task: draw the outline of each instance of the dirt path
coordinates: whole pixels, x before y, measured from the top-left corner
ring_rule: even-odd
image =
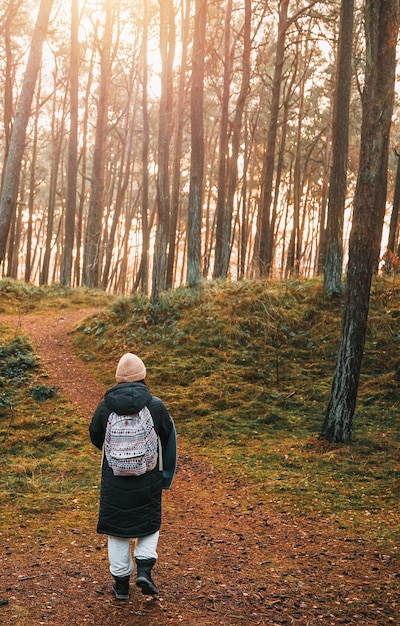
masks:
[[[186,446],[181,445],[179,459],[179,469],[171,491],[165,493],[163,524],[155,579],[161,591],[157,599],[144,598],[133,586],[129,602],[117,602],[111,593],[105,539],[95,534],[92,518],[83,528],[74,529],[67,552],[58,545],[59,527],[45,541],[29,535],[29,528],[22,526],[21,542],[13,546],[1,546],[6,555],[0,574],[2,595],[8,589],[9,604],[0,608],[0,623],[9,626],[145,626],[204,626],[246,624],[280,625],[399,624],[399,569],[393,555],[388,556],[361,538],[348,537],[327,520],[310,517],[295,521],[283,511],[277,511],[272,503],[268,508],[255,500],[239,476],[225,481],[206,463],[191,456]],[[29,335],[49,374],[49,384],[57,386],[88,419],[103,393],[102,387],[90,378],[84,366],[72,353],[71,330],[89,311],[65,312],[45,317],[31,314],[10,319]],[[29,622],[18,616],[18,605],[31,608]]]
[[[81,310],[65,310],[65,312],[51,312],[38,316],[33,313],[21,314],[13,316],[0,316],[1,321],[8,323],[29,336],[48,374],[50,386],[55,386],[84,414],[91,416],[104,392],[104,388],[92,379],[88,378],[88,373],[83,363],[73,353],[71,344],[73,328],[85,318],[95,313],[98,309],[89,308]]]

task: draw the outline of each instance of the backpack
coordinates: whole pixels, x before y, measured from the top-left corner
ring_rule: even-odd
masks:
[[[145,406],[135,415],[118,415],[113,411],[109,416],[106,428],[104,444],[104,452],[108,463],[115,476],[139,476],[155,468],[158,454],[158,438],[154,427],[154,423],[149,409]]]

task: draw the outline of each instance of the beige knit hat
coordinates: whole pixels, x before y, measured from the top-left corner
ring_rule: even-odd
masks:
[[[146,369],[142,360],[134,354],[130,353],[125,353],[120,359],[116,371],[116,379],[117,383],[126,382],[135,382],[144,380],[146,376]]]

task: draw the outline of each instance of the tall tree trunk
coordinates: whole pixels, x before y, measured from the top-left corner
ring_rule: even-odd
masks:
[[[33,218],[36,186],[35,181],[36,177],[38,133],[38,124],[40,107],[39,105],[41,88],[40,87],[40,75],[36,99],[36,109],[33,133],[33,137],[31,157],[30,167],[29,182],[28,209],[27,241],[26,246],[25,273],[25,282],[30,282],[32,270],[32,249],[33,227]]]
[[[315,264],[317,275],[321,275],[322,274],[326,264],[327,244],[327,211],[329,188],[329,182],[331,158],[331,137],[329,132],[328,134],[324,152],[322,180],[321,199],[321,206],[319,220],[319,235],[317,255]]]
[[[25,203],[26,180],[27,174],[27,169],[24,164],[20,177],[20,183],[19,202],[17,203],[16,218],[13,222],[8,242],[8,251],[7,255],[8,259],[8,265],[7,276],[17,279],[20,256],[20,252],[19,247],[21,243],[22,219],[23,210]]]
[[[4,135],[4,166],[8,154],[10,139],[12,130],[13,108],[13,94],[12,86],[13,82],[12,75],[12,50],[11,27],[12,22],[22,1],[17,2],[13,0],[10,0],[6,12],[3,29],[4,35],[5,62],[4,79],[3,117]],[[2,184],[4,179],[5,166],[2,169]]]
[[[105,23],[103,39],[100,52],[100,81],[97,111],[96,133],[93,160],[90,201],[86,229],[83,275],[83,282],[88,287],[99,287],[100,281],[101,253],[100,245],[102,228],[104,193],[105,155],[107,131],[108,113],[109,88],[111,72],[112,13],[113,4],[111,0],[104,0],[105,10]]]
[[[137,279],[141,284],[141,289],[142,293],[147,294],[149,279],[149,228],[148,223],[149,219],[148,215],[149,199],[149,153],[150,131],[148,104],[148,53],[147,49],[148,43],[148,36],[149,16],[148,3],[144,2],[144,9],[142,47],[142,105],[143,127],[142,152],[142,204],[141,208],[142,224],[142,251],[139,275]]]
[[[241,225],[238,258],[238,280],[244,280],[246,273],[246,265],[249,229],[249,209],[248,204],[247,181],[249,166],[249,132],[247,126],[247,116],[245,112],[244,133],[244,147],[243,170],[243,183],[241,193]]]
[[[230,37],[231,31],[232,9],[232,0],[228,0],[225,17],[224,36],[224,60],[223,77],[222,81],[223,87],[220,119],[221,119],[219,146],[218,179],[217,193],[216,218],[215,258],[213,274],[213,278],[224,277],[223,264],[224,232],[225,228],[225,223],[228,218],[225,207],[226,197],[226,177],[228,153],[228,133],[229,111],[229,98],[232,66]]]
[[[194,34],[192,60],[191,116],[191,161],[188,218],[187,274],[187,283],[191,288],[199,289],[201,280],[201,227],[202,211],[204,164],[204,73],[205,39],[207,8],[207,0],[195,0]]]
[[[284,167],[288,123],[290,111],[290,103],[293,92],[297,87],[300,53],[296,50],[293,67],[290,78],[286,84],[285,95],[282,105],[283,110],[279,145],[277,153],[277,159],[273,199],[271,215],[271,245],[272,249],[271,254],[271,271],[274,263],[275,245],[275,238],[278,227],[277,223],[278,215],[278,207],[280,203],[280,190],[282,174]],[[284,268],[285,249],[283,247],[281,260],[277,263],[282,268]],[[300,45],[297,42],[296,48]]]
[[[77,199],[77,179],[78,157],[78,104],[79,88],[78,83],[79,61],[79,41],[78,37],[79,21],[79,5],[78,0],[71,0],[71,39],[70,62],[70,125],[68,151],[67,188],[67,195],[65,213],[65,231],[63,255],[61,278],[61,283],[69,286],[71,283],[72,272],[73,250],[75,231],[76,203]]]
[[[108,286],[115,238],[123,207],[129,183],[131,172],[131,161],[134,123],[136,107],[132,107],[133,91],[133,76],[132,78],[129,89],[126,119],[126,126],[124,134],[125,139],[125,143],[117,176],[117,188],[114,206],[114,211],[107,243],[105,246],[106,251],[105,256],[104,269],[102,279],[102,288],[106,290]],[[128,114],[133,110],[132,117]]]
[[[231,240],[232,220],[237,181],[239,151],[240,147],[243,113],[246,99],[250,89],[250,76],[251,28],[251,4],[249,0],[245,0],[245,15],[243,35],[242,76],[242,83],[237,103],[233,125],[232,142],[232,155],[230,161],[227,192],[226,207],[226,213],[224,221],[223,236],[221,274],[223,277],[227,277],[231,252]]]
[[[400,200],[400,155],[396,152],[397,161],[396,178],[392,209],[388,238],[387,250],[384,256],[385,258],[385,263],[384,268],[386,273],[392,272],[392,261],[393,255],[397,252],[396,247],[396,238],[398,235]]]
[[[304,69],[300,84],[299,103],[298,112],[295,155],[293,177],[293,222],[288,251],[286,267],[286,277],[298,276],[299,272],[301,249],[300,214],[301,199],[303,191],[302,160],[302,130],[304,115],[304,97],[306,74]],[[301,57],[307,59],[307,50]]]
[[[47,212],[47,228],[42,269],[40,275],[40,284],[43,285],[49,283],[49,275],[52,246],[55,208],[56,204],[56,197],[59,168],[64,125],[65,112],[66,94],[64,94],[64,101],[62,105],[62,113],[60,121],[58,121],[57,98],[57,74],[55,71],[54,76],[54,83],[53,112],[51,128],[52,148],[49,189]],[[58,122],[60,126],[58,129]]]
[[[24,151],[26,132],[31,110],[31,106],[37,78],[41,62],[43,43],[47,32],[50,13],[52,8],[53,0],[41,0],[38,16],[32,38],[30,50],[21,91],[18,102],[15,119],[5,166],[2,191],[0,199],[0,263],[4,260],[11,221],[15,213],[18,192],[22,158]]]
[[[173,66],[175,39],[175,26],[174,9],[172,0],[160,0],[160,48],[162,65],[161,80],[161,91],[159,117],[157,188],[157,212],[158,216],[155,245],[151,301],[156,302],[161,291],[165,290],[166,284],[167,246],[168,241],[170,212],[170,193],[169,160],[171,133],[171,121],[173,97]]]
[[[326,260],[324,275],[324,286],[328,295],[340,294],[342,290],[343,254],[343,221],[346,195],[349,125],[349,115],[352,69],[352,54],[354,7],[354,0],[342,0],[340,22],[338,49],[338,59],[333,111],[332,152],[332,166],[329,185]]]
[[[272,87],[269,127],[265,158],[265,167],[261,215],[259,263],[259,271],[261,276],[268,276],[271,271],[273,239],[275,225],[270,222],[270,212],[272,197],[272,187],[275,159],[275,150],[278,128],[279,106],[285,48],[285,43],[288,21],[288,10],[289,0],[280,0],[279,7],[279,12],[278,35]]]
[[[353,424],[366,332],[372,276],[377,264],[386,202],[389,139],[394,96],[396,57],[396,47],[400,15],[399,0],[371,0],[365,5],[366,59],[365,82],[362,101],[363,109],[361,132],[359,171],[353,209],[353,222],[349,246],[349,257],[341,337],[338,356],[329,401],[321,435],[330,441],[349,443],[352,437]]]
[[[216,227],[216,212],[211,210],[211,204],[214,205],[214,193],[211,185],[207,188],[207,193],[203,198],[204,226],[204,235],[201,244],[203,249],[202,258],[202,277],[208,278],[211,265],[211,258],[214,246]],[[217,151],[217,138],[212,148],[208,148],[206,157],[207,142],[205,139],[204,156],[204,162],[208,163],[210,171],[218,171],[218,165],[216,165],[218,160],[216,155]],[[219,125],[219,121],[216,115],[212,123],[209,132],[210,137],[217,136],[215,130]],[[205,186],[203,192],[205,192]]]
[[[74,265],[75,285],[81,285],[83,281],[82,262],[82,254],[81,250],[84,239],[84,207],[87,190],[88,151],[87,142],[89,119],[89,108],[86,106],[84,111],[82,123],[82,146],[78,161],[80,166],[81,175],[77,221],[76,228],[76,256]],[[84,101],[88,103],[91,92],[93,81],[95,49],[93,48],[88,70],[88,74],[85,88]]]
[[[171,216],[169,234],[169,245],[167,265],[166,288],[169,289],[173,287],[176,249],[177,229],[180,200],[181,164],[185,107],[186,101],[186,81],[188,50],[190,15],[190,0],[186,0],[186,9],[183,8],[184,2],[182,1],[181,15],[182,27],[182,55],[179,81],[176,118],[177,122],[173,167],[172,189],[171,200]]]

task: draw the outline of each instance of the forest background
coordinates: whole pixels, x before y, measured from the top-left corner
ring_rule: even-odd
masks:
[[[2,275],[42,284],[57,282],[73,286],[100,287],[123,295],[139,289],[153,295],[191,280],[188,251],[194,250],[204,278],[310,277],[323,272],[329,235],[328,205],[340,27],[341,2],[298,1],[294,2],[177,0],[113,2],[43,0],[39,2],[2,1],[0,75],[3,98],[1,138],[2,185],[21,86],[29,77],[34,86],[19,176],[17,201],[8,226],[0,225],[4,241]],[[342,222],[344,263],[351,224],[352,206],[358,174],[365,62],[364,4],[357,0],[346,18],[353,36],[346,65],[351,69],[349,101],[342,115],[349,120]],[[398,252],[398,210],[391,211],[396,175],[396,151],[399,142],[398,105],[395,100],[390,144],[387,207],[380,251]],[[36,77],[29,75],[28,55],[33,46],[33,25],[49,17]]]
[[[301,490],[305,464],[322,452],[324,474],[316,484],[332,486],[331,510],[338,509],[338,485],[343,486],[343,515],[349,518],[349,492],[354,497],[363,525],[383,530],[389,543],[398,527],[398,510],[392,506],[398,490],[397,365],[398,324],[397,277],[386,277],[370,298],[372,277],[380,265],[393,275],[398,267],[400,178],[397,165],[398,119],[396,47],[400,18],[400,0],[282,1],[187,0],[78,2],[9,0],[1,3],[0,78],[4,101],[1,130],[0,262],[3,276],[23,280],[2,282],[1,291],[17,293],[18,328],[13,310],[11,355],[3,345],[7,370],[21,384],[14,352],[20,352],[18,333],[26,311],[33,312],[32,329],[41,326],[40,347],[47,350],[54,319],[35,310],[33,300],[44,295],[45,307],[53,306],[47,289],[39,287],[31,298],[31,283],[65,289],[86,286],[105,297],[124,296],[110,310],[80,329],[81,344],[91,346],[85,357],[95,364],[104,352],[103,370],[109,375],[110,356],[136,345],[151,369],[162,360],[161,381],[172,375],[176,405],[188,411],[176,423],[192,442],[200,420],[208,451],[213,440],[231,464],[243,465],[243,441],[257,444],[249,464],[263,488],[274,473],[270,460],[277,459],[277,493],[282,495],[281,468],[294,467]],[[293,446],[293,433],[306,415],[315,435],[315,421],[327,399],[325,368],[331,368],[333,349],[327,339],[337,331],[342,312],[342,336],[321,438]],[[365,340],[368,366],[376,353],[376,367],[365,383],[361,378],[360,428],[355,447],[327,446],[325,442],[350,443]],[[42,453],[42,423],[54,429],[43,436],[54,453],[57,426],[38,421],[39,407],[32,416],[29,398],[29,420],[21,425],[34,434],[27,442]],[[11,456],[20,452],[20,427],[6,401],[3,437]],[[392,555],[384,623],[398,617],[394,590],[399,571]],[[372,597],[360,619],[369,615],[389,576],[379,569]],[[15,455],[18,493],[21,470],[28,484],[34,476],[30,453],[26,468]],[[238,390],[243,420],[232,424],[230,402]],[[384,559],[378,550],[366,569],[370,578]],[[46,468],[40,488],[48,500],[50,483]],[[202,402],[211,385],[215,395],[211,406]],[[324,289],[309,279],[324,272]],[[283,389],[282,364],[293,389]],[[344,457],[350,471],[333,473]],[[332,560],[328,554],[327,576],[318,579],[332,580]],[[238,445],[231,457],[226,455],[228,440]],[[259,429],[268,446],[253,429],[255,409]],[[63,493],[73,494],[73,485],[62,484]],[[268,449],[275,428],[277,447]],[[379,600],[375,613],[380,621],[383,609]],[[26,595],[20,586],[21,605],[26,608]],[[290,443],[283,442],[282,433],[287,427]],[[195,390],[201,399],[194,413]],[[319,473],[312,467],[310,485]],[[175,289],[182,284],[202,289]],[[293,502],[305,502],[296,491]],[[350,558],[359,563],[358,549]],[[341,280],[346,267],[346,291]],[[349,566],[338,575],[348,577]],[[311,335],[317,325],[322,335]]]

